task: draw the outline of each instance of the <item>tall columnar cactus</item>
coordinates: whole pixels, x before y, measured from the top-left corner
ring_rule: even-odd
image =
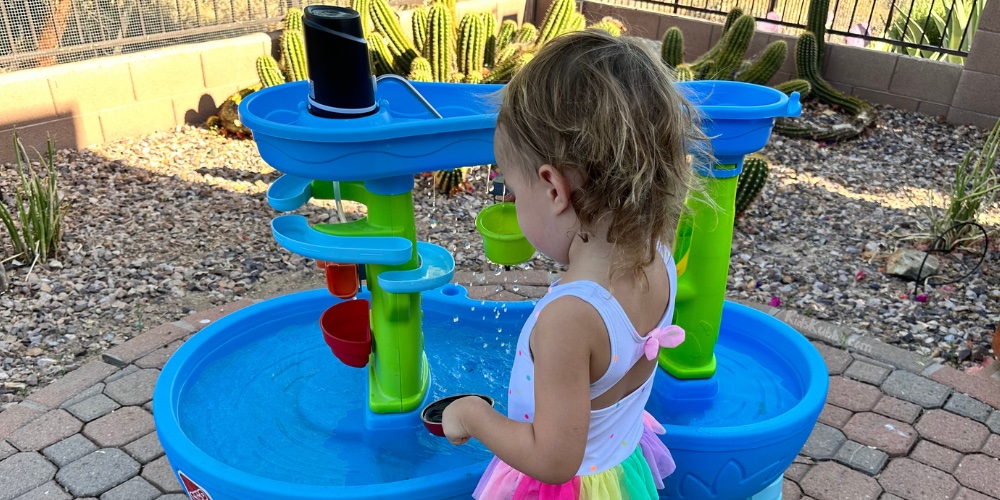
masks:
[[[496,52],[497,56],[512,42],[518,30],[518,24],[514,21],[509,19],[503,21],[500,26],[499,32],[496,39]],[[499,57],[494,57],[494,63],[498,62]]]
[[[718,53],[722,48],[725,35],[729,32],[731,28],[739,18],[743,17],[743,11],[738,7],[734,7],[727,15],[723,29],[723,38],[702,55],[690,64],[695,67],[699,67],[707,61],[713,60],[717,57]]]
[[[839,107],[852,115],[858,115],[870,107],[867,103],[858,98],[851,96],[847,96],[835,89],[825,81],[819,73],[817,65],[817,57],[818,43],[816,37],[811,33],[804,33],[799,38],[796,47],[796,62],[799,76],[810,83],[814,95],[822,102]]]
[[[447,9],[450,17],[452,21],[458,20],[459,18],[457,14],[457,0],[432,0],[436,3],[442,3]],[[452,23],[453,35],[453,41],[457,39],[457,27]]]
[[[451,17],[447,6],[443,1],[432,5],[428,14],[428,22],[427,39],[423,56],[430,62],[433,81],[446,82],[451,74],[452,67],[454,40],[454,29],[451,22]]]
[[[271,55],[265,55],[257,58],[256,62],[257,74],[263,87],[269,87],[285,83],[285,78],[280,69],[276,60]]]
[[[426,39],[428,14],[426,9],[422,7],[415,10],[412,15],[411,19],[412,35],[414,48],[419,53],[423,53],[423,49]]]
[[[746,15],[739,18],[724,36],[721,42],[721,47],[717,55],[714,59],[715,64],[708,79],[732,80],[735,74],[741,66],[755,30],[755,21],[752,16]]]
[[[586,17],[582,14],[578,12],[573,12],[567,24],[566,30],[567,32],[576,31],[580,31],[586,29]]]
[[[790,96],[794,92],[798,92],[801,98],[807,97],[811,92],[812,87],[810,83],[803,79],[794,79],[772,86],[776,89]]]
[[[664,63],[675,69],[683,63],[683,35],[680,29],[676,27],[671,27],[664,35],[661,46],[661,57]]]
[[[423,57],[418,57],[411,62],[411,72],[407,78],[414,81],[427,82],[433,81],[430,61]]]
[[[358,12],[360,17],[361,24],[364,38],[367,38],[372,31],[371,6],[371,0],[351,0],[350,4],[350,8]]]
[[[537,28],[532,23],[524,22],[514,37],[513,43],[529,44],[534,42],[538,34]]]
[[[496,53],[497,31],[497,24],[495,15],[491,12],[484,12],[480,14],[483,22],[484,31],[486,35],[486,42],[484,56],[484,65],[491,67],[494,63]]]
[[[286,14],[284,28],[286,30],[298,30],[302,31],[304,29],[303,24],[303,18],[304,14],[301,9],[292,7],[287,9]]]
[[[742,174],[741,172],[737,182],[735,208],[736,217],[741,217],[762,192],[767,180],[769,172],[769,167],[765,158],[759,155],[750,155],[745,158]]]
[[[460,73],[468,74],[482,71],[486,46],[486,38],[485,27],[481,16],[474,14],[467,14],[462,21],[459,34],[458,69]]]
[[[508,58],[497,65],[493,69],[484,79],[484,83],[505,83],[522,67],[530,61],[534,57],[534,53],[530,52],[522,51]]]
[[[526,46],[525,44],[521,44],[511,43],[506,46],[498,52],[494,66],[494,68],[498,67],[502,62],[508,59],[523,50]]]
[[[744,13],[740,7],[735,7],[729,11],[726,18],[724,22],[723,31],[723,35],[727,33],[738,19],[744,15]]]
[[[282,61],[284,68],[287,81],[291,82],[304,80],[308,78],[308,73],[303,32],[295,30],[285,30],[281,36],[281,40]]]
[[[539,35],[535,43],[540,47],[550,40],[554,38],[565,31],[572,15],[576,10],[575,0],[555,0],[550,6],[541,26]]]
[[[691,81],[695,80],[696,75],[690,66],[686,64],[680,64],[675,68],[676,76],[676,81]]]
[[[406,38],[400,26],[398,18],[389,6],[386,0],[371,0],[371,13],[376,31],[386,37],[386,44],[393,55],[394,63],[397,72],[404,75],[409,73],[412,60],[418,55],[410,40]]]
[[[369,49],[372,62],[372,68],[375,75],[380,76],[386,74],[395,73],[395,68],[393,55],[387,46],[382,35],[378,33],[372,33],[368,38]]]
[[[620,22],[610,17],[605,17],[600,21],[590,26],[590,28],[599,29],[603,30],[616,37],[621,36],[625,30],[624,25]]]
[[[829,13],[829,0],[810,0],[807,18],[806,30],[814,35],[816,39],[816,63],[818,67],[822,67],[822,60],[824,52],[826,25]]]
[[[744,82],[765,85],[777,72],[783,63],[787,55],[787,44],[782,40],[778,40],[768,45],[758,60],[743,71],[738,74],[736,80]]]

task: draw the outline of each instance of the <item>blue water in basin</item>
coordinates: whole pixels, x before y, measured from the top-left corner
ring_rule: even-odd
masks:
[[[457,492],[470,493],[491,455],[478,441],[457,448],[425,431],[417,422],[410,428],[373,431],[365,429],[366,370],[352,369],[338,362],[323,342],[318,324],[318,315],[337,300],[321,289],[274,299],[225,317],[187,342],[165,367],[154,398],[157,427],[171,463],[191,476],[201,469],[210,470],[250,489],[260,484],[280,485],[266,494],[299,488],[316,494],[290,494],[286,498],[370,498],[354,494],[366,488],[372,499],[388,485],[411,485],[450,480]],[[719,395],[698,405],[668,400],[654,394],[647,408],[669,429],[664,439],[680,464],[671,487],[675,497],[704,498],[714,478],[703,479],[697,463],[712,460],[699,449],[740,449],[742,429],[756,429],[800,404],[810,378],[797,372],[787,357],[755,341],[754,321],[747,321],[748,333],[726,322],[716,351],[719,362]],[[454,285],[423,294],[425,347],[432,373],[430,399],[466,392],[485,393],[495,398],[498,410],[505,412],[506,388],[516,337],[533,304],[473,301]],[[751,494],[767,484],[788,464],[768,461],[762,465],[765,475],[752,477]],[[747,439],[745,447],[763,449],[774,441]],[[450,498],[426,486],[427,498]],[[237,492],[231,498],[245,498],[264,493]],[[217,498],[229,498],[216,486],[210,492]],[[802,443],[793,443],[789,461]],[[353,492],[339,497],[338,487]],[[660,370],[658,378],[670,377]]]

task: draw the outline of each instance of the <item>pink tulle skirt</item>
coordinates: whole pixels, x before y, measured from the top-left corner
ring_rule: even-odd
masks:
[[[516,470],[497,458],[492,459],[472,496],[478,500],[610,500],[627,499],[636,500],[647,499],[654,500],[658,498],[657,489],[663,489],[663,480],[675,470],[676,466],[668,449],[657,436],[665,431],[647,412],[643,419],[644,429],[639,443],[634,452],[621,464],[600,473],[575,477],[569,482],[555,485],[543,483]]]

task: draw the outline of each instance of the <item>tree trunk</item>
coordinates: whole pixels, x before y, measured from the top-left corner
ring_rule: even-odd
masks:
[[[38,43],[37,50],[42,51],[58,48],[61,39],[65,30],[69,15],[72,11],[73,0],[55,0],[54,15],[48,17],[42,29],[41,35]],[[58,58],[54,55],[38,57],[38,66],[51,66],[56,64]]]

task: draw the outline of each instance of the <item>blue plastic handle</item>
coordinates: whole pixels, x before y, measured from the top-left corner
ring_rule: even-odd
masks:
[[[294,211],[302,206],[312,198],[311,184],[312,180],[300,177],[289,175],[283,175],[273,182],[267,192],[267,197],[269,205],[277,211],[282,212]]]
[[[420,268],[404,271],[388,271],[380,273],[378,279],[379,286],[388,293],[415,293],[434,289],[449,283],[454,273],[454,259],[449,251],[437,245],[425,242],[417,242],[417,249],[420,260]]]
[[[314,259],[333,262],[396,265],[404,264],[412,258],[412,244],[409,239],[398,237],[346,237],[332,235],[320,232],[312,228],[305,217],[298,215],[285,215],[273,219],[271,224],[273,236],[280,245],[293,253]]]

